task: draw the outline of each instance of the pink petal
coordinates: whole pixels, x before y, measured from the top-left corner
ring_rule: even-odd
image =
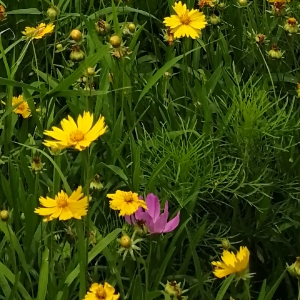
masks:
[[[163,230],[164,233],[170,232],[174,230],[179,224],[180,218],[180,212],[178,212],[176,216],[166,224],[165,228]]]
[[[140,206],[134,215],[136,220],[143,220],[143,215],[144,213],[142,208]]]
[[[131,224],[131,219],[129,215],[125,215],[124,217],[126,222],[130,224]]]
[[[154,221],[154,230],[156,233],[160,233],[164,232],[164,228],[165,228],[167,224],[168,214],[169,216],[168,209],[168,201],[166,201],[164,211],[157,219],[155,223]]]
[[[144,219],[146,228],[147,228],[150,234],[154,234],[155,232],[154,223],[152,217],[146,212],[144,216],[145,217]]]
[[[146,204],[148,208],[147,213],[151,216],[154,223],[156,222],[160,214],[160,205],[159,200],[157,196],[153,194],[148,194],[146,198]]]

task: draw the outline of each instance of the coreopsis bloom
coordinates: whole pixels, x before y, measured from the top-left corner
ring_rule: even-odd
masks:
[[[45,23],[41,23],[36,27],[25,27],[25,31],[22,31],[22,33],[26,38],[31,39],[39,39],[43,38],[46,34],[50,34],[53,32],[55,25],[51,23],[47,25]]]
[[[290,0],[268,0],[268,2],[273,3],[286,3],[292,1]]]
[[[216,277],[221,278],[231,274],[235,274],[239,277],[246,277],[248,268],[249,262],[250,253],[247,247],[245,247],[241,246],[239,251],[235,255],[234,253],[227,250],[224,250],[222,256],[222,261],[212,262],[212,265],[215,266],[214,272],[213,272]]]
[[[118,190],[113,194],[107,194],[107,197],[111,199],[110,204],[110,208],[114,210],[120,210],[119,216],[130,215],[134,214],[138,209],[140,207],[147,209],[147,206],[144,200],[139,199],[138,194],[130,191],[128,192]]]
[[[157,196],[153,194],[148,194],[146,198],[146,204],[148,208],[148,211],[143,211],[142,207],[139,208],[134,215],[130,216],[125,215],[125,220],[130,224],[137,225],[141,225],[145,226],[150,234],[158,234],[170,232],[174,230],[178,226],[180,219],[180,211],[174,218],[168,222],[168,214],[169,216],[168,207],[168,200],[165,204],[164,211],[161,215],[160,212],[160,204],[159,200]]]
[[[90,288],[85,297],[83,300],[118,300],[120,296],[120,294],[115,294],[115,288],[109,284],[105,282],[104,285],[96,283],[93,283]]]
[[[198,5],[201,10],[204,6],[208,6],[212,8],[215,6],[215,2],[217,1],[214,0],[199,0]]]
[[[22,115],[23,118],[27,118],[31,115],[31,111],[27,102],[27,101],[24,100],[23,95],[19,95],[18,97],[13,97],[12,100],[12,106],[14,106],[19,105],[12,111],[17,114]]]
[[[292,17],[291,17],[289,18],[288,18],[284,26],[284,28],[288,33],[293,34],[298,32],[299,30],[298,23],[296,19]]]
[[[174,38],[178,38],[186,36],[195,39],[199,37],[201,29],[205,28],[207,23],[205,17],[203,13],[195,9],[189,10],[186,5],[180,1],[175,3],[173,7],[177,15],[173,15],[165,18],[163,23],[168,27],[170,27],[171,31],[174,35]]]
[[[300,279],[300,257],[297,257],[295,263],[294,263],[291,265],[287,265],[287,269],[291,276],[293,276],[299,279]]]
[[[5,20],[6,16],[5,11],[5,7],[2,5],[0,5],[0,19],[1,21]]]
[[[63,191],[59,192],[54,199],[47,197],[46,198],[42,197],[39,198],[40,204],[44,207],[36,208],[35,213],[45,217],[44,220],[45,222],[50,221],[54,219],[59,218],[59,220],[67,220],[73,218],[80,219],[87,214],[88,199],[84,195],[82,192],[82,188],[83,187],[79,186],[76,191],[75,191],[69,196]]]
[[[104,117],[100,116],[98,120],[93,127],[93,115],[88,112],[84,112],[82,116],[79,114],[77,121],[77,125],[71,116],[68,116],[68,119],[62,119],[61,124],[62,130],[57,127],[52,127],[52,131],[46,130],[44,134],[51,137],[56,140],[51,141],[49,140],[45,140],[44,143],[47,147],[51,147],[55,149],[64,149],[70,147],[72,147],[80,151],[81,151],[90,146],[91,143],[106,132],[107,127],[104,121]]]

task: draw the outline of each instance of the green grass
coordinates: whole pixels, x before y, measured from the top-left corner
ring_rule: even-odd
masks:
[[[286,273],[286,264],[293,264],[300,251],[299,228],[300,170],[299,147],[299,101],[296,84],[300,81],[299,64],[300,34],[290,34],[283,28],[289,16],[300,20],[300,7],[296,0],[289,2],[284,16],[273,15],[269,2],[252,0],[243,8],[234,0],[224,1],[226,8],[221,10],[219,0],[213,8],[203,7],[208,20],[213,13],[222,20],[216,25],[208,24],[197,40],[182,38],[169,45],[164,39],[163,18],[173,13],[173,0],[94,1],[42,0],[4,1],[0,3],[6,6],[6,19],[0,22],[0,186],[0,210],[9,210],[9,220],[0,220],[0,300],[82,300],[91,284],[107,282],[115,287],[122,300],[183,299],[170,296],[163,290],[168,281],[178,281],[189,300],[232,299],[248,300],[298,299],[297,279]],[[153,192],[164,202],[169,201],[170,218],[180,211],[180,225],[171,233],[155,236],[144,236],[134,260],[128,254],[125,260],[118,253],[120,246],[118,240],[123,234],[132,235],[134,228],[130,226],[110,208],[106,195],[117,190],[132,191],[144,196]],[[69,115],[75,118],[84,111],[91,111],[95,118],[104,115],[108,131],[83,152],[67,149],[55,155],[43,143],[45,137],[43,133]],[[77,220],[44,222],[33,210],[39,206],[39,197],[53,197],[62,189],[69,193],[79,185],[83,186],[85,194],[91,196],[88,215],[81,222]],[[228,238],[233,252],[246,245],[251,252],[249,268],[254,277],[237,283],[233,275],[219,280],[213,275],[211,262],[221,259],[222,238]],[[50,22],[46,12],[50,5],[56,6],[58,12],[53,33],[39,40],[25,41],[21,32],[27,27]],[[77,64],[68,59],[74,42],[69,35],[75,27],[82,31],[83,39],[80,45],[86,58]],[[32,115],[25,119],[13,112],[12,96],[24,95]],[[118,35],[127,49],[127,55],[118,59],[111,54],[110,35]],[[111,30],[107,36],[98,36],[94,23],[101,19],[110,24]],[[90,190],[89,185],[97,173],[103,186],[102,190]],[[43,165],[43,172],[34,172],[30,167],[35,157],[39,157]],[[271,58],[268,53],[276,43],[283,55],[280,59]],[[86,78],[87,67],[95,67],[96,75],[92,78]],[[256,42],[257,33],[267,36],[262,44]],[[131,21],[136,27],[134,34],[125,29]],[[198,8],[196,1],[186,0],[188,8]],[[64,46],[62,52],[56,49],[57,44]]]

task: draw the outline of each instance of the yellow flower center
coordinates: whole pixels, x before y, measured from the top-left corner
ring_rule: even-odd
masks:
[[[97,290],[95,295],[97,299],[101,300],[102,299],[106,299],[106,293],[103,287],[101,285]]]
[[[58,195],[56,199],[57,205],[60,209],[61,208],[65,208],[68,204],[68,197],[65,195],[60,195],[59,197]]]
[[[73,132],[72,132],[70,136],[71,141],[74,142],[79,142],[83,140],[84,140],[84,135],[81,131],[77,130]]]
[[[190,23],[190,19],[188,15],[188,10],[186,13],[181,16],[180,17],[180,22],[185,25],[188,25]]]
[[[131,193],[127,193],[125,194],[124,195],[124,201],[130,203],[134,200],[133,199]]]
[[[16,109],[20,111],[25,111],[27,108],[27,106],[24,100],[22,103],[18,105]]]
[[[292,26],[295,26],[297,24],[297,20],[294,18],[289,18],[288,20],[288,24]]]

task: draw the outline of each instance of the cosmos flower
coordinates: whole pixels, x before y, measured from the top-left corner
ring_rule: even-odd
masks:
[[[43,38],[46,34],[50,34],[53,32],[55,25],[51,23],[47,25],[45,23],[41,23],[36,27],[25,27],[25,31],[22,31],[22,33],[26,38],[31,39],[39,39]]]
[[[138,194],[130,191],[128,192],[118,190],[113,194],[107,194],[107,197],[111,199],[110,204],[110,208],[114,210],[120,210],[119,216],[130,215],[134,214],[138,209],[140,207],[147,209],[146,203],[143,200],[139,199]]]
[[[68,147],[72,147],[80,151],[81,151],[90,146],[91,143],[106,132],[107,127],[104,122],[104,117],[100,116],[98,120],[93,127],[93,115],[88,112],[84,112],[83,116],[79,115],[77,121],[77,125],[71,116],[68,116],[68,119],[62,119],[61,124],[62,130],[57,127],[52,127],[52,131],[46,130],[44,134],[51,137],[56,140],[53,141],[45,140],[44,143],[47,147],[51,147],[55,149],[63,149]]]
[[[248,269],[250,253],[247,247],[245,247],[241,246],[239,251],[235,255],[234,253],[227,250],[224,250],[222,256],[222,261],[212,262],[212,265],[215,266],[214,272],[213,272],[216,277],[221,278],[231,274],[237,274],[238,276],[245,275],[244,272],[247,272]]]
[[[178,226],[180,219],[180,211],[174,218],[168,222],[168,214],[169,216],[168,207],[168,200],[165,204],[164,211],[161,215],[160,212],[160,204],[159,200],[157,196],[153,194],[148,194],[146,198],[146,203],[148,210],[143,212],[143,208],[139,208],[134,215],[130,216],[126,215],[125,220],[130,224],[142,224],[146,227],[150,234],[158,234],[170,232],[174,230]]]
[[[178,38],[186,36],[195,39],[199,37],[201,29],[205,28],[207,23],[205,17],[205,15],[197,10],[193,9],[192,10],[188,10],[186,5],[180,1],[175,3],[173,7],[177,15],[171,15],[170,17],[166,17],[163,22],[166,26],[170,28],[172,33],[174,34],[174,38]]]
[[[55,200],[49,197],[43,198],[45,197],[40,197],[39,202],[44,207],[36,208],[35,213],[45,217],[44,220],[45,222],[50,221],[56,218],[59,218],[59,220],[67,220],[73,218],[80,219],[87,214],[88,199],[84,195],[82,192],[82,188],[80,185],[76,191],[75,191],[69,196],[63,191],[59,192],[55,197]]]

